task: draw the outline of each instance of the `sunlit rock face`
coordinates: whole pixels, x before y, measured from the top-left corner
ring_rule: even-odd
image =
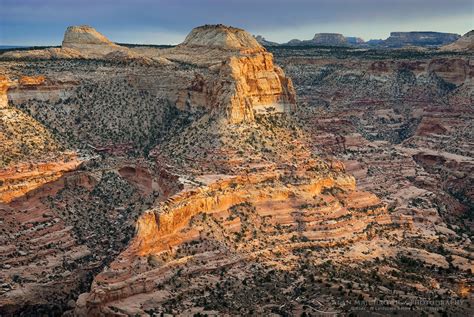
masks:
[[[5,76],[0,76],[0,199],[0,203],[10,201],[27,193],[32,190],[61,177],[65,172],[76,168],[79,163],[76,156],[73,152],[63,153],[53,135],[47,128],[30,116],[9,105],[9,101],[12,97],[17,100],[22,101],[29,98],[49,99],[55,95],[53,87],[47,85],[45,76],[23,76],[16,80],[12,80]],[[13,96],[10,94],[14,91]]]
[[[280,112],[289,112],[296,107],[295,94],[292,84],[291,79],[287,78],[279,67],[274,65],[272,55],[266,52],[262,52],[249,56],[240,56],[232,57],[224,63],[220,71],[219,78],[219,82],[215,89],[216,107],[225,109],[225,113],[230,122],[237,123],[245,121],[249,122],[254,120],[256,114]]]
[[[216,24],[195,28],[182,44],[169,48],[144,47],[118,48],[90,27],[73,27],[67,32],[63,48],[21,52],[44,60],[0,59],[0,67],[10,78],[0,78],[1,155],[22,154],[0,171],[1,255],[0,315],[51,314],[52,309],[69,316],[178,315],[297,315],[309,314],[317,293],[319,310],[349,313],[336,299],[367,300],[425,299],[433,295],[452,300],[455,284],[469,278],[471,238],[461,230],[471,223],[445,222],[449,215],[464,215],[472,200],[471,107],[472,66],[463,54],[406,55],[406,51],[361,51],[344,48],[276,48],[273,56],[243,30]],[[78,169],[76,157],[52,148],[65,140],[64,148],[79,151],[82,162]],[[296,108],[295,90],[289,76],[294,80],[300,102]],[[409,275],[399,275],[415,264]]]
[[[202,92],[199,97],[191,101],[197,104],[204,103],[204,107],[219,113],[232,123],[252,122],[256,113],[288,112],[296,107],[295,93],[291,81],[278,66],[274,65],[272,54],[268,53],[256,40],[253,36],[241,29],[220,25],[206,25],[192,30],[183,43],[179,45],[172,53],[172,58],[178,58],[197,65],[209,65],[210,76],[204,76],[197,90]]]

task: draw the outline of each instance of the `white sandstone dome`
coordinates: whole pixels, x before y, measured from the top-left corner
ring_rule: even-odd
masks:
[[[261,51],[265,50],[252,35],[242,29],[241,29],[220,24],[216,25],[206,25],[194,28],[180,46],[215,48],[229,50],[256,50]]]

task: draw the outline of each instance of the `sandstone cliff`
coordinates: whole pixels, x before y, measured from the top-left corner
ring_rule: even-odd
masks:
[[[220,25],[206,25],[192,30],[183,43],[172,49],[160,51],[146,51],[146,56],[153,58],[161,57],[173,62],[184,63],[193,66],[194,77],[183,78],[177,73],[178,84],[187,82],[187,86],[177,89],[178,86],[171,87],[168,96],[181,110],[194,111],[200,108],[232,123],[253,122],[257,113],[288,112],[296,107],[296,101],[295,94],[291,79],[287,78],[282,70],[273,63],[273,56],[248,33],[241,29]]]
[[[84,25],[79,26],[71,26],[67,28],[62,44],[62,49],[72,49],[80,52],[83,56],[92,58],[99,57],[103,57],[110,53],[118,51],[127,51],[128,49],[113,43],[100,33],[90,26]]]
[[[51,132],[29,115],[20,111],[9,104],[9,100],[8,93],[10,89],[15,89],[19,86],[24,85],[31,87],[41,85],[44,78],[30,77],[23,77],[18,81],[11,80],[5,76],[1,76],[0,79],[0,142],[0,169],[19,162],[38,159],[49,154],[59,151],[60,147]]]
[[[155,315],[166,314],[291,315],[314,314],[314,310],[345,314],[351,310],[336,300],[414,300],[436,297],[449,300],[456,296],[456,287],[472,273],[471,237],[464,231],[472,224],[467,210],[472,204],[472,123],[471,88],[473,73],[468,54],[408,54],[398,51],[376,50],[361,54],[359,50],[328,48],[274,48],[275,58],[238,29],[217,25],[196,28],[185,42],[173,48],[144,47],[112,52],[100,58],[36,61],[0,60],[0,69],[10,76],[0,81],[0,99],[9,109],[3,119],[15,127],[20,116],[29,120],[17,130],[26,136],[11,139],[8,123],[6,141],[13,140],[26,149],[43,150],[44,130],[80,152],[88,161],[72,173],[76,160],[59,160],[54,149],[47,158],[29,153],[0,171],[1,225],[0,315],[62,314],[94,315]],[[292,83],[278,66],[294,79],[300,100],[297,108]],[[461,314],[469,309],[455,306],[449,312]],[[93,47],[109,46],[99,37]]]
[[[296,106],[295,93],[291,81],[286,77],[281,69],[273,64],[273,57],[248,33],[240,29],[218,25],[216,26],[205,26],[194,29],[182,44],[184,48],[199,46],[204,54],[211,49],[235,50],[239,52],[228,56],[222,61],[222,66],[216,69],[218,71],[216,80],[211,85],[210,108],[222,112],[231,123],[249,122],[254,120],[255,113],[265,113],[267,109],[271,112],[287,112]]]
[[[254,37],[249,34],[245,30],[229,26],[221,25],[204,25],[193,29],[180,46],[189,47],[200,47],[206,49],[238,50],[238,51],[251,53],[264,51],[264,50]]]
[[[286,266],[279,259],[274,257],[273,252],[291,252],[296,249],[326,247],[338,245],[350,245],[359,240],[364,240],[373,226],[385,231],[398,226],[410,226],[409,218],[389,216],[386,209],[374,195],[357,191],[352,177],[334,171],[324,176],[317,176],[310,171],[311,167],[307,166],[297,174],[310,179],[286,183],[283,171],[233,177],[222,177],[203,186],[186,190],[172,196],[153,210],[146,211],[137,222],[137,233],[129,248],[104,272],[96,277],[90,293],[82,294],[77,303],[75,314],[83,317],[89,314],[108,315],[117,309],[126,314],[141,314],[144,306],[150,305],[156,309],[168,300],[168,296],[159,296],[163,285],[168,285],[178,271],[191,280],[197,277],[213,279],[223,268],[240,270],[244,276],[252,276],[248,271],[254,265],[276,264]],[[173,287],[171,291],[186,294],[187,289]],[[128,298],[134,298],[139,305],[131,306],[127,304]],[[146,301],[150,296],[157,299],[152,303]]]

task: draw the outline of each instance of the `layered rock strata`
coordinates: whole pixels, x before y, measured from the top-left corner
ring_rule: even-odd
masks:
[[[288,175],[283,171],[245,176],[228,177],[222,176],[203,187],[191,188],[170,197],[155,208],[144,213],[137,222],[136,236],[129,247],[107,270],[96,277],[90,293],[81,295],[75,313],[81,316],[91,314],[105,315],[120,312],[126,314],[143,314],[142,306],[151,305],[156,309],[169,300],[169,296],[161,297],[162,287],[169,283],[177,272],[191,276],[198,275],[212,276],[222,269],[268,261],[258,257],[274,250],[288,250],[305,247],[324,247],[349,244],[366,239],[371,227],[376,227],[380,230],[410,226],[411,221],[408,217],[389,215],[386,208],[375,195],[355,190],[354,178],[334,171],[326,175],[309,177],[312,173],[307,170],[296,173],[307,180],[294,183],[282,182]],[[132,307],[127,304],[130,297],[136,302]],[[147,302],[147,298],[157,297],[153,304]]]
[[[35,91],[34,97],[49,99],[49,92],[39,92],[36,88],[42,90],[47,79],[43,76],[22,76],[16,82],[6,77],[0,78],[0,111],[2,115],[0,121],[0,151],[0,202],[8,202],[15,198],[19,197],[32,190],[58,178],[65,172],[77,168],[79,161],[74,153],[63,153],[59,144],[50,131],[30,116],[9,105],[10,93],[13,91],[22,96],[21,100],[31,91]],[[24,99],[32,98],[29,96]]]

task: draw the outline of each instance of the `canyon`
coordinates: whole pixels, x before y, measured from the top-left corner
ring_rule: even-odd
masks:
[[[422,313],[472,315],[473,156],[472,51],[457,48],[470,41],[462,38],[456,46],[433,51],[338,48],[263,46],[245,30],[223,25],[206,25],[193,29],[181,44],[169,48],[117,45],[89,26],[68,27],[61,48],[9,51],[0,55],[0,147],[1,274],[0,314],[7,316],[42,314],[72,316],[237,315],[291,315],[348,314],[356,312],[361,302],[376,305],[377,301],[387,301],[395,313],[411,307]],[[439,305],[440,301],[454,301],[459,305]],[[428,303],[416,308],[415,301]]]

